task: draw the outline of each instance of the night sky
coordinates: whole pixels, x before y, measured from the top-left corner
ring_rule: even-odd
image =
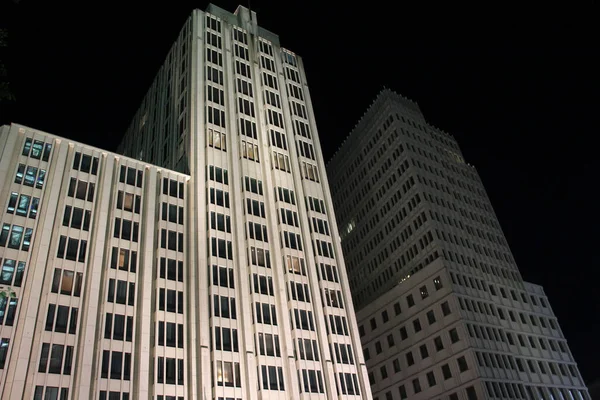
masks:
[[[455,136],[468,162],[477,167],[524,279],[544,286],[586,383],[600,379],[600,299],[598,242],[600,238],[598,192],[599,157],[597,152],[599,71],[597,32],[592,1],[589,8],[545,10],[524,10],[522,5],[508,9],[439,9],[432,3],[418,9],[395,1],[395,9],[380,1],[368,1],[368,7],[305,1],[269,3],[253,0],[250,7],[257,12],[259,25],[279,35],[282,45],[303,57],[325,158],[327,161],[384,86],[418,102],[428,122]],[[9,30],[8,47],[0,50],[17,101],[0,105],[0,124],[14,122],[109,150],[114,150],[177,34],[193,8],[205,9],[208,2],[179,0],[159,8],[138,0],[92,2],[25,0],[0,0],[0,25]],[[238,2],[214,1],[219,6],[233,13]]]

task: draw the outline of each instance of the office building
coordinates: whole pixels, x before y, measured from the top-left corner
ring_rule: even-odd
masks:
[[[2,284],[15,290],[15,296],[0,301],[0,391],[2,399],[147,399],[166,400],[199,399],[372,399],[366,370],[302,59],[280,46],[278,36],[258,26],[255,13],[241,6],[233,14],[210,4],[206,11],[195,10],[185,23],[132,122],[116,154],[15,124],[1,128],[0,145],[0,179]]]
[[[589,395],[543,289],[522,279],[476,169],[466,163],[455,138],[426,122],[417,104],[384,88],[327,165],[341,239],[374,399],[523,399],[589,400]]]

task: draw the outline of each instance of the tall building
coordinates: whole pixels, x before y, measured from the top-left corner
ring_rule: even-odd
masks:
[[[0,138],[1,283],[14,289],[15,297],[0,299],[0,397],[4,399],[147,399],[166,400],[199,399],[371,399],[370,389],[305,74],[301,58],[280,46],[278,36],[258,26],[255,13],[241,6],[233,14],[211,5],[204,11],[196,10],[190,15],[136,114],[116,154],[15,124],[2,127]]]
[[[466,163],[457,143],[451,136],[427,123],[417,104],[384,88],[327,165],[341,239],[374,399],[500,399],[589,400],[589,395],[542,287],[523,281],[516,265],[476,169]]]

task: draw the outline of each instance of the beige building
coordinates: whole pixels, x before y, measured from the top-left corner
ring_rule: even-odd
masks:
[[[257,25],[256,14],[241,6],[233,14],[211,5],[204,11],[195,10],[184,26],[136,114],[117,155],[19,125],[3,126],[0,139],[0,193],[2,286],[14,288],[16,297],[0,301],[0,398],[4,399],[90,399],[113,400],[142,399],[171,400],[194,399],[372,399],[309,93],[301,57],[279,46],[279,37]]]
[[[383,90],[344,142],[327,166],[343,248],[373,395],[377,400],[416,399],[474,400],[479,399],[585,400],[590,398],[555,316],[541,287],[523,281],[475,168],[466,163],[454,138],[427,123],[417,104],[388,90]]]

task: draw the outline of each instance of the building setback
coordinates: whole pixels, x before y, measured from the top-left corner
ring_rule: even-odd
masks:
[[[417,104],[385,88],[376,99],[327,165],[343,249],[374,399],[499,399],[590,400],[589,395],[542,287],[523,281],[475,167],[467,165],[455,139],[426,122]]]
[[[241,6],[232,14],[210,4],[206,11],[195,10],[187,20],[115,154],[15,124],[0,128],[1,284],[14,290],[16,297],[0,300],[0,398],[12,399],[180,400],[185,399],[372,399],[312,107],[301,58],[280,46],[278,36],[256,25],[256,14]]]

